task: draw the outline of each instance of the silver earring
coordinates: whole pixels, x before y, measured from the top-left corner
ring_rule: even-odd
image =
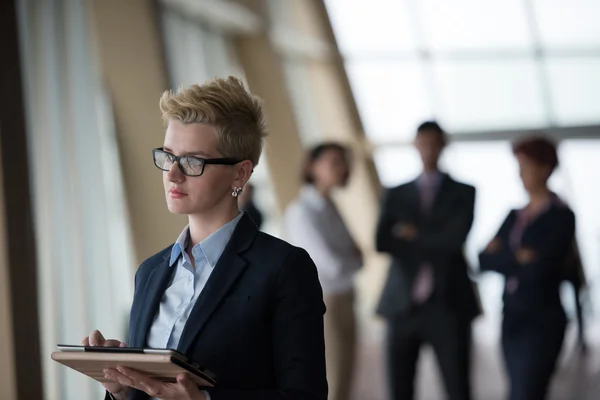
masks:
[[[237,197],[239,194],[240,193],[242,192],[242,188],[240,187],[235,187],[232,192],[231,194],[233,197]]]

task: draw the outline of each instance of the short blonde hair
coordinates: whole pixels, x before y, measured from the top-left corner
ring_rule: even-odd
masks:
[[[262,100],[248,91],[240,79],[229,75],[228,79],[216,78],[201,85],[195,84],[187,88],[181,88],[177,92],[165,91],[160,99],[160,107],[164,123],[168,125],[169,121],[176,120],[185,124],[198,123],[207,124],[215,127],[217,131],[219,152],[225,157],[236,158],[241,160],[248,159],[252,161],[253,165],[257,165],[262,151],[263,139],[267,136],[267,132]]]

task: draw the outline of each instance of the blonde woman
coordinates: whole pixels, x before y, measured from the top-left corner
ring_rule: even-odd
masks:
[[[162,171],[167,207],[173,214],[187,214],[189,223],[173,244],[143,262],[136,274],[135,294],[131,310],[129,346],[176,349],[216,374],[216,388],[197,388],[186,375],[180,375],[175,383],[159,382],[137,371],[121,368],[104,371],[113,383],[106,383],[107,398],[143,400],[151,397],[169,400],[198,400],[327,399],[323,330],[324,303],[315,265],[305,251],[259,231],[250,218],[238,209],[238,197],[259,159],[266,132],[261,102],[244,88],[238,79],[230,77],[192,86],[176,93],[165,92],[160,101],[160,108],[167,127],[163,146],[153,150],[154,165]],[[125,346],[121,341],[104,339],[100,332],[95,331],[83,341],[86,346]]]

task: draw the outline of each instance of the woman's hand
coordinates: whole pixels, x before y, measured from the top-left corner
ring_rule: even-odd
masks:
[[[525,247],[523,247],[518,250],[515,256],[517,260],[520,264],[528,264],[535,260],[536,254],[536,253],[533,249]]]
[[[113,347],[126,347],[125,343],[118,340],[112,339],[106,340],[99,330],[95,330],[91,332],[90,336],[84,338],[82,342],[82,346],[90,346]],[[117,399],[127,399],[129,396],[130,387],[114,382],[110,383],[103,383],[103,385],[107,391],[113,395]]]
[[[402,223],[402,222],[394,225],[392,229],[392,233],[398,238],[410,241],[414,240],[418,233],[417,227],[410,223]]]
[[[132,387],[147,393],[149,396],[158,398],[162,400],[206,400],[204,393],[197,387],[188,374],[184,373],[177,375],[177,383],[164,382],[150,378],[147,374],[128,368],[119,366],[117,369],[109,369],[105,370],[105,377],[115,381],[119,384],[126,387]]]
[[[487,246],[484,251],[485,253],[492,254],[499,252],[501,249],[502,243],[500,239],[498,238],[494,238]]]

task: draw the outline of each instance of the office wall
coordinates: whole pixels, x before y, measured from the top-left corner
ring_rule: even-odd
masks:
[[[7,237],[4,210],[5,210],[3,186],[1,181],[2,177],[1,162],[0,163],[0,398],[4,400],[11,400],[16,399],[16,381],[14,359],[14,345],[12,327],[12,307],[10,281],[10,276],[6,243]]]
[[[164,129],[158,104],[160,96],[168,86],[157,16],[154,2],[145,0],[91,0],[90,7],[102,72],[113,106],[126,194],[137,261],[140,262],[173,242],[186,224],[185,218],[171,215],[165,205],[161,173],[154,167],[151,156],[151,149],[163,145]]]
[[[2,52],[2,64],[0,68],[0,399],[42,399],[38,313],[36,257],[29,185],[29,172],[27,158],[27,142],[25,124],[25,114],[21,81],[21,64],[16,6],[17,1],[0,1],[0,48]]]

